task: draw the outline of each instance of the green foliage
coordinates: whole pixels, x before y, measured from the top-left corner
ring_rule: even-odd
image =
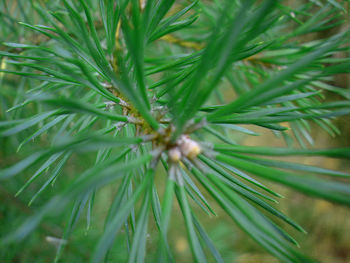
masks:
[[[283,262],[315,262],[297,251],[298,242],[280,226],[278,218],[304,234],[302,227],[275,207],[281,195],[257,179],[266,179],[319,198],[350,206],[349,173],[268,158],[267,156],[320,156],[350,159],[350,147],[335,149],[308,149],[305,141],[311,144],[310,123],[315,123],[333,136],[340,133],[332,121],[335,117],[350,114],[350,91],[332,85],[333,76],[350,72],[349,46],[350,32],[344,30],[329,37],[321,37],[318,33],[341,26],[347,15],[345,1],[311,1],[293,8],[282,1],[226,0],[209,1],[137,0],[1,1],[0,46],[1,72],[1,103],[0,142],[7,156],[13,154],[23,160],[1,167],[0,178],[4,182],[15,180],[27,169],[34,169],[33,176],[18,190],[17,195],[23,194],[33,182],[42,178],[43,184],[30,199],[30,206],[57,181],[65,182],[66,187],[51,194],[51,198],[14,230],[2,237],[1,246],[9,246],[27,237],[45,218],[66,212],[74,204],[61,241],[58,246],[55,263],[64,257],[64,246],[86,210],[88,227],[91,221],[95,195],[107,184],[118,188],[103,224],[103,229],[89,258],[90,262],[107,262],[111,249],[120,236],[125,239],[129,262],[143,262],[148,254],[147,246],[148,234],[155,237],[159,249],[149,261],[170,262],[177,260],[168,241],[168,231],[172,220],[183,218],[194,262],[224,262],[196,214],[195,205],[210,215],[217,215],[211,204],[216,202],[238,226],[260,245]],[[286,148],[246,146],[231,140],[227,134],[260,135],[250,130],[254,126],[265,127],[286,141]],[[64,167],[81,156],[89,156],[90,160],[82,165],[83,170],[71,177]],[[338,96],[336,101],[324,100],[330,91]],[[182,214],[172,214],[175,198]],[[149,232],[149,226],[154,223],[158,232]],[[160,167],[165,170],[166,177],[161,177]],[[166,185],[163,196],[161,186]]]

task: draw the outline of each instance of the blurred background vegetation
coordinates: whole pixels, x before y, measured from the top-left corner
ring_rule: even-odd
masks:
[[[286,197],[280,203],[281,210],[305,228],[310,234],[304,235],[295,231],[286,225],[285,228],[292,233],[300,243],[300,250],[322,262],[339,263],[350,262],[350,212],[348,208],[332,204],[326,201],[313,199],[279,186],[272,186]],[[58,190],[64,188],[65,184],[79,172],[85,163],[94,161],[93,156],[85,155],[72,157],[61,175],[65,180],[57,180],[53,186],[42,192],[40,197],[29,207],[28,202],[46,180],[42,178],[33,183],[20,195],[15,198],[15,194],[30,177],[35,169],[28,169],[14,180],[2,181],[0,187],[0,237],[8,233],[52,196]],[[233,225],[231,221],[213,202],[213,206],[219,212],[217,217],[209,217],[202,211],[198,209],[197,213],[226,262],[250,263],[263,262],[269,263],[278,262],[275,258],[269,255],[261,248],[251,240],[237,227]],[[45,220],[36,231],[23,241],[4,250],[0,248],[0,263],[52,262],[66,223],[69,219],[72,206],[65,214]],[[84,220],[80,220],[67,244],[61,262],[71,262],[78,263],[87,261],[98,237],[102,231],[104,219],[117,187],[108,185],[102,189],[95,198],[92,214],[92,221],[88,223]],[[34,42],[46,41],[19,25],[15,21],[37,22],[35,17],[28,17],[29,1],[23,0],[0,0],[0,42]],[[35,80],[22,79],[0,73],[0,119],[6,119],[6,110],[21,100],[27,86],[37,85]],[[322,147],[350,146],[350,117],[342,117],[337,120],[336,125],[341,131],[341,135],[333,138],[317,126],[313,126],[314,146]],[[169,235],[172,244],[175,249],[176,262],[191,262],[191,255],[182,219],[178,221],[172,220]],[[0,168],[5,167],[21,159],[21,152],[17,153],[14,145],[18,145],[19,138],[12,137],[0,140]],[[229,134],[233,139],[247,145],[266,145],[267,141],[273,146],[283,146],[283,141],[263,129],[248,127],[262,135],[247,139],[243,136],[235,134]],[[326,168],[345,171],[350,171],[350,162],[322,158],[292,159],[301,163],[316,165],[321,164]],[[113,248],[110,257],[110,262],[124,262],[127,256],[126,243],[119,238]],[[338,76],[334,84],[345,89],[350,89],[349,75]],[[155,253],[157,244],[152,235],[155,226],[151,226],[149,235],[148,250],[150,254]],[[13,114],[27,116],[31,114],[18,109]],[[158,185],[162,182],[163,170],[158,172]],[[301,1],[288,1],[290,6],[297,6]],[[44,135],[39,138],[42,145],[47,143]],[[330,30],[342,30],[346,24]],[[325,32],[319,33],[324,37],[333,32]],[[317,37],[313,34],[309,34],[310,39]],[[186,48],[197,48],[199,44],[192,46]],[[21,134],[22,139],[26,137],[29,134]],[[174,206],[176,210],[180,211],[179,206]],[[25,151],[30,152],[28,145]],[[6,49],[0,45],[0,50]],[[0,64],[4,67],[2,58]],[[272,184],[266,181],[267,186]],[[349,6],[344,7],[349,10]]]

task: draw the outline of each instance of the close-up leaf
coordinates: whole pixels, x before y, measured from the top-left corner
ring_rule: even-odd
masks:
[[[350,113],[350,59],[349,0],[265,0],[178,0],[2,0],[0,6],[0,260],[5,263],[16,262],[181,262],[291,262],[325,262],[344,263],[350,261],[349,245],[350,167],[349,121]]]

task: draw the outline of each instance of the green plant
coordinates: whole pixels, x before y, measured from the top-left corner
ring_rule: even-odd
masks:
[[[159,252],[154,256],[160,263],[174,260],[167,238],[167,232],[172,216],[183,217],[194,261],[206,262],[210,256],[217,262],[223,261],[194,213],[193,206],[197,205],[207,213],[216,215],[210,203],[216,202],[241,228],[265,249],[284,262],[314,262],[295,249],[297,242],[271,218],[278,218],[304,233],[302,227],[270,204],[282,196],[249,175],[270,180],[310,195],[350,206],[349,173],[266,158],[268,156],[325,156],[335,158],[350,158],[350,148],[324,149],[306,149],[305,139],[312,144],[309,122],[314,122],[334,136],[340,131],[330,122],[333,117],[350,114],[350,93],[331,84],[333,75],[350,72],[350,57],[339,58],[336,54],[348,54],[349,31],[338,33],[329,38],[303,39],[314,33],[330,29],[344,22],[345,4],[334,1],[314,1],[292,8],[281,1],[226,0],[202,1],[147,0],[116,1],[108,0],[50,1],[45,5],[32,1],[15,1],[27,6],[17,7],[23,20],[20,29],[11,30],[5,19],[2,25],[8,34],[2,36],[2,40],[24,36],[19,43],[5,42],[1,50],[1,70],[9,78],[1,93],[4,107],[0,124],[1,144],[17,145],[17,151],[27,151],[28,157],[0,171],[0,180],[10,179],[30,167],[36,167],[36,172],[16,194],[20,193],[41,176],[46,176],[45,183],[31,199],[30,204],[56,180],[68,180],[59,174],[69,159],[78,160],[80,155],[96,153],[95,158],[60,192],[55,193],[50,200],[13,232],[2,239],[3,245],[24,239],[46,216],[55,216],[74,203],[71,217],[62,239],[68,238],[85,207],[91,212],[96,192],[108,183],[119,187],[104,223],[104,231],[91,255],[91,262],[100,262],[108,257],[108,252],[121,228],[129,250],[129,262],[142,262],[145,258],[149,220],[154,220],[157,230]],[[289,147],[284,148],[243,146],[229,138],[233,132],[254,136],[259,135],[241,124],[255,125],[269,129],[285,140]],[[342,99],[335,101],[325,101],[324,91],[338,94]],[[179,203],[182,215],[171,215],[174,198]],[[157,182],[166,181],[164,194],[160,197]],[[10,73],[25,77],[11,84]],[[60,259],[64,245],[61,241],[55,261]],[[165,170],[166,176],[156,180],[161,173],[160,167]],[[204,192],[210,194],[211,200],[206,200]],[[92,215],[88,212],[87,222]]]

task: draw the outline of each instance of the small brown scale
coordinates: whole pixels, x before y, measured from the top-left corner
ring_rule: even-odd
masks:
[[[153,148],[163,148],[164,150],[168,150],[168,156],[170,161],[175,163],[180,162],[183,157],[190,159],[196,158],[201,151],[201,147],[197,142],[193,140],[186,134],[181,135],[175,142],[171,142],[171,138],[174,131],[174,126],[170,125],[161,133],[156,132],[154,137],[152,141]],[[152,130],[146,122],[142,121],[141,123],[135,123],[136,127],[136,135],[147,134],[149,135],[155,132]],[[141,120],[143,120],[138,112],[130,106],[131,104],[127,103],[127,106],[121,105],[123,109],[123,115],[127,115],[131,116],[136,117]],[[116,97],[124,99],[124,98],[120,93],[115,91],[116,90],[109,89]],[[160,113],[156,118],[158,121],[163,117]]]

